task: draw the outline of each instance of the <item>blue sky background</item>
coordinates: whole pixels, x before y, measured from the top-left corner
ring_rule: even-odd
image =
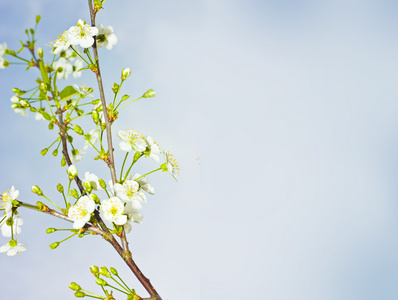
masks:
[[[137,97],[151,87],[157,91],[157,98],[138,102],[124,111],[113,131],[132,128],[155,137],[161,147],[171,150],[180,162],[181,176],[177,184],[166,174],[155,174],[150,180],[157,190],[143,209],[144,223],[133,227],[131,246],[136,261],[163,297],[170,300],[227,299],[396,299],[398,295],[398,242],[397,193],[398,79],[397,6],[394,1],[242,1],[238,0],[168,1],[108,1],[96,20],[105,26],[112,25],[120,43],[110,52],[101,48],[101,63],[107,96],[111,96],[110,88],[124,67],[132,67],[132,74],[122,91]],[[74,281],[91,290],[97,290],[88,269],[91,264],[114,266],[127,277],[131,276],[120,259],[103,240],[93,237],[71,241],[53,252],[47,245],[63,238],[63,233],[47,235],[43,231],[49,227],[65,228],[69,224],[30,211],[20,210],[25,222],[19,241],[29,244],[29,251],[11,259],[0,255],[0,268],[5,272],[0,285],[2,299],[73,299],[68,283]],[[0,185],[2,192],[14,184],[20,191],[20,200],[30,202],[39,200],[29,191],[33,184],[39,185],[45,193],[57,199],[56,184],[67,180],[57,158],[39,156],[40,150],[50,144],[56,133],[48,131],[44,122],[18,116],[10,108],[11,87],[29,88],[35,76],[16,66],[0,72],[1,101],[0,116]],[[6,41],[10,48],[16,49],[25,28],[33,26],[35,13],[43,16],[37,39],[43,44],[55,38],[80,18],[88,20],[87,1],[18,1],[1,0],[0,5],[0,41]],[[77,165],[81,174],[89,170],[109,180],[106,167],[87,159]],[[92,74],[87,73],[82,76],[83,83],[95,85]],[[138,282],[131,278],[130,284],[145,296]],[[137,166],[144,171],[155,166],[147,163]],[[199,155],[202,161],[200,167],[195,160]],[[123,156],[117,152],[119,162]]]

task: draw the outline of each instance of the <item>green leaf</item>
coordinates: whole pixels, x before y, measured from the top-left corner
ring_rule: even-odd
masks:
[[[46,68],[45,68],[43,60],[39,60],[39,65],[42,78],[43,82],[47,85],[50,85],[50,83],[47,72]]]
[[[73,87],[74,86],[67,86],[59,93],[59,97],[60,97],[62,102],[64,102],[79,94]]]
[[[46,120],[51,121],[51,115],[46,112],[40,112]]]

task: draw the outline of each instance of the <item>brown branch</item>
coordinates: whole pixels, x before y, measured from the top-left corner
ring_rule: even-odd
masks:
[[[114,236],[110,234],[110,235],[104,238],[111,244],[123,259],[150,295],[154,300],[162,300],[162,299],[152,285],[149,279],[144,276],[132,258],[131,251],[129,250],[124,228],[123,228],[121,236],[122,248],[116,240]],[[98,50],[97,48],[96,37],[94,37],[93,50],[96,67],[95,71],[99,89],[100,95],[106,126],[109,157],[108,166],[110,170],[113,183],[117,182],[114,160],[113,148],[112,144],[111,125],[107,109],[99,63]],[[88,0],[91,22],[91,26],[95,27],[96,10],[93,7],[93,0]],[[96,210],[95,214],[102,228],[106,224],[101,224],[102,220],[101,220],[98,212]]]

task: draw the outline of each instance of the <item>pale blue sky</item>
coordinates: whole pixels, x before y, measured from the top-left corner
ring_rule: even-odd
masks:
[[[111,52],[101,50],[101,61],[108,98],[111,94],[109,88],[125,66],[131,67],[133,72],[123,91],[137,97],[150,88],[157,90],[157,97],[131,106],[120,119],[114,130],[132,128],[155,137],[159,144],[173,152],[180,162],[181,176],[178,184],[163,173],[152,177],[157,194],[149,198],[144,211],[144,223],[133,228],[131,244],[136,261],[163,297],[170,300],[261,299],[281,300],[300,299],[396,299],[398,295],[397,218],[398,89],[395,81],[398,77],[397,6],[393,1],[241,1],[237,0],[169,1],[108,1],[98,18],[98,24],[113,25],[120,42]],[[128,271],[110,247],[98,238],[77,239],[52,252],[47,245],[62,238],[62,234],[45,235],[44,228],[67,225],[63,222],[27,211],[21,211],[26,223],[19,239],[29,244],[29,251],[14,258],[0,257],[0,268],[7,271],[0,286],[4,299],[73,299],[67,287],[72,280],[94,289],[88,269],[91,264],[112,265],[129,277]],[[30,87],[31,77],[19,67],[0,71],[1,102],[0,115],[1,191],[15,185],[21,192],[20,200],[31,202],[38,201],[29,191],[34,183],[56,198],[55,185],[65,178],[56,158],[38,156],[40,151],[55,133],[49,133],[44,123],[14,114],[9,103],[12,87]],[[88,19],[87,1],[42,1],[0,1],[0,40],[16,48],[25,28],[33,25],[35,13],[40,13],[43,19],[39,29],[39,42],[45,44],[80,19]],[[77,165],[81,171],[92,170],[108,179],[106,169],[87,161]],[[84,74],[83,82],[94,83],[90,74]],[[132,279],[131,283],[140,293],[143,289]],[[195,161],[200,154],[201,166]]]

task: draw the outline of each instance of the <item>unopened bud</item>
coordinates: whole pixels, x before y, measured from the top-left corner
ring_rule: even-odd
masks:
[[[38,54],[40,58],[43,58],[43,49],[42,48],[38,48],[37,50],[37,54]]]
[[[85,134],[84,133],[82,129],[79,125],[75,125],[74,127],[74,131],[78,134],[81,135]]]
[[[96,122],[96,125],[99,121],[99,113],[95,110],[93,110],[91,114],[92,118],[95,124]]]
[[[61,160],[61,165],[62,167],[66,166],[66,160],[64,156],[63,156]]]
[[[48,228],[47,230],[46,228],[46,233],[49,234],[53,233],[57,230],[54,228]]]
[[[75,189],[73,189],[70,191],[70,195],[76,199],[79,198],[79,195],[77,190]]]
[[[110,270],[113,275],[118,276],[118,273],[116,269],[112,267],[110,267]]]
[[[103,179],[99,179],[99,183],[102,189],[106,189],[107,186],[104,180]]]
[[[62,184],[59,183],[57,186],[57,188],[58,192],[63,193],[64,191],[64,186],[63,188]]]
[[[39,23],[41,19],[41,16],[40,15],[36,15],[36,23]]]
[[[124,80],[131,75],[131,69],[129,68],[124,68],[122,71],[121,75],[121,79]]]
[[[40,188],[36,185],[32,186],[32,187],[31,191],[39,196],[42,196],[43,194],[43,193]]]
[[[55,149],[52,153],[53,156],[57,156],[58,154],[58,149]]]
[[[79,286],[77,283],[73,282],[71,282],[69,286],[69,288],[75,291],[77,291],[81,290],[80,284]]]
[[[78,172],[77,168],[73,165],[70,165],[67,171],[68,174],[70,179],[72,180],[73,179],[77,176]]]
[[[50,122],[48,126],[49,129],[52,130],[53,130],[54,126],[54,123],[52,122]]]
[[[74,296],[77,298],[82,298],[86,296],[86,294],[85,293],[81,291],[78,291],[74,293]]]
[[[130,95],[126,95],[128,94],[124,95],[123,95],[121,99],[121,101],[124,101],[130,98]]]
[[[90,266],[90,272],[94,274],[94,275],[98,273],[99,273],[99,267],[95,265],[91,265],[93,266]]]
[[[83,184],[84,187],[88,193],[91,193],[92,189],[93,189],[91,183],[89,181],[85,181]]]
[[[45,149],[41,150],[41,155],[44,156],[47,154],[48,150],[48,148],[43,148]]]
[[[101,286],[106,286],[107,284],[107,283],[104,279],[100,278],[97,278],[96,281],[97,284]]]
[[[143,94],[144,99],[145,98],[149,98],[157,96],[156,95],[155,91],[153,89],[149,89],[148,91]]]
[[[117,83],[114,83],[112,87],[112,91],[116,94],[118,91],[120,87]]]
[[[48,92],[47,91],[47,87],[45,83],[41,83],[39,87],[40,91],[42,91],[44,93]]]
[[[98,196],[95,194],[90,194],[89,198],[90,196],[90,200],[91,198],[96,204],[100,204],[100,200]]]
[[[111,275],[108,269],[104,266],[100,268],[100,274],[106,277],[110,278],[111,276]]]
[[[59,242],[55,242],[50,245],[48,246],[52,249],[58,248],[57,247],[61,244]]]

